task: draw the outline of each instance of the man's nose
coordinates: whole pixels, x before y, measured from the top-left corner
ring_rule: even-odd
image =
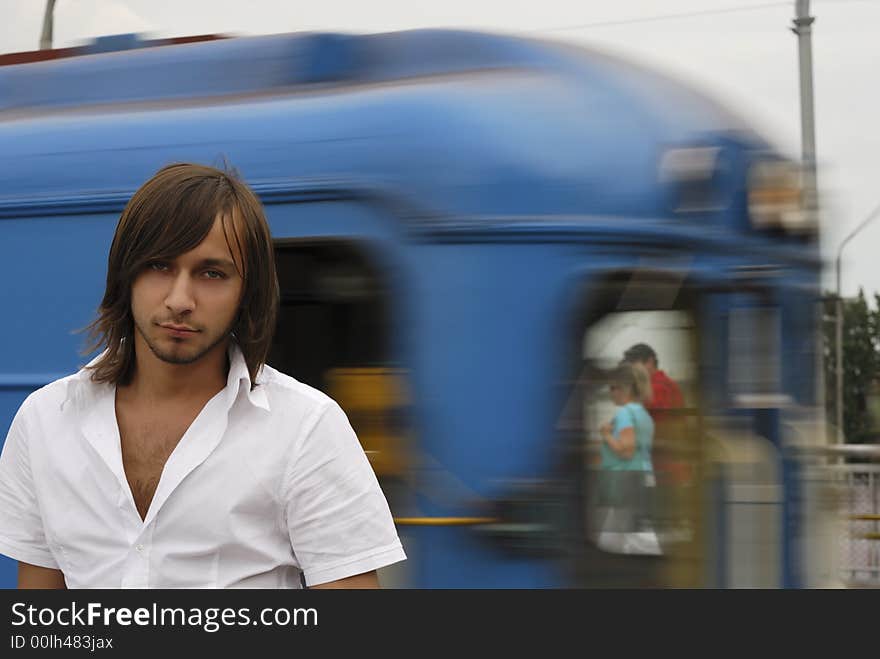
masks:
[[[188,273],[184,272],[180,272],[173,280],[165,301],[166,307],[176,316],[186,314],[192,311],[194,307],[194,298],[192,292],[192,282]]]

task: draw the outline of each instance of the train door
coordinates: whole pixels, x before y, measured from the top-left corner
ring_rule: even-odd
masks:
[[[578,294],[578,308],[570,352],[571,377],[559,423],[575,493],[575,548],[570,557],[571,580],[577,587],[696,587],[704,584],[708,551],[705,545],[706,501],[705,452],[700,353],[700,292],[677,277],[654,272],[636,272],[611,276],[597,284],[593,281]],[[656,403],[664,409],[655,409],[646,401],[654,426],[650,468],[642,471],[611,473],[603,456],[600,426],[614,418],[617,409],[610,397],[611,374],[623,359],[625,350],[636,344],[648,344],[656,354],[657,378],[671,378],[681,395]]]
[[[399,245],[394,220],[365,205],[345,201],[266,206],[275,242],[275,257],[281,297],[276,333],[267,363],[299,380],[328,394],[339,403],[347,415],[381,484],[394,515],[407,509],[407,456],[412,440],[409,424],[409,386],[401,348],[402,306]],[[406,573],[414,563],[413,548],[401,532],[401,538],[410,560],[380,570],[380,581],[384,587],[403,587],[411,581]]]

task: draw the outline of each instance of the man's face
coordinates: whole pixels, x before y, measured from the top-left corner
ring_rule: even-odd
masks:
[[[193,249],[171,260],[151,262],[136,278],[132,286],[131,306],[135,327],[135,343],[141,350],[146,346],[159,359],[167,363],[186,364],[195,362],[213,350],[225,350],[226,342],[237,314],[243,288],[243,282],[236,269],[234,260],[224,236],[222,221],[219,217],[204,240]],[[235,230],[229,225],[227,232]]]
[[[642,366],[650,376],[656,371],[656,362],[653,358],[649,358],[645,360],[632,360],[631,363]]]

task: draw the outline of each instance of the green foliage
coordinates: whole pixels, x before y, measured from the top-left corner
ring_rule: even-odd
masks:
[[[844,413],[843,417],[844,435],[846,443],[880,442],[880,420],[872,412],[870,403],[880,394],[880,314],[880,295],[875,294],[873,310],[869,305],[861,288],[857,297],[843,300],[843,371],[844,375],[843,396]],[[825,305],[824,341],[823,349],[825,369],[826,398],[828,418],[833,420],[836,397],[835,300],[834,295],[827,295]]]

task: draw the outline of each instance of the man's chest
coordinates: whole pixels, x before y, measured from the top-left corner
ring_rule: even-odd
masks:
[[[170,551],[215,558],[219,547],[229,546],[230,541],[280,544],[284,539],[284,503],[279,499],[289,455],[269,439],[260,423],[248,423],[246,432],[237,423],[228,428],[194,425],[189,433],[182,425],[150,426],[150,436],[168,439],[148,446],[134,445],[127,449],[129,439],[143,437],[123,432],[121,423],[116,462],[108,461],[83,437],[58,437],[70,446],[63,459],[47,453],[38,461],[51,470],[51,478],[40,479],[46,531],[49,543],[70,569],[85,570],[96,561],[109,565],[118,560],[156,560],[164,554],[152,552],[151,547],[171,547]],[[141,544],[145,549],[143,554],[135,549]]]
[[[141,518],[145,517],[169,458],[198,414],[198,409],[183,408],[142,410],[118,407],[117,414],[122,462],[126,478],[136,507]]]
[[[177,587],[214,587],[222,583],[219,579],[239,564],[239,555],[259,566],[260,557],[272,556],[271,564],[251,571],[262,572],[290,554],[284,505],[275,495],[282,486],[281,466],[264,461],[259,454],[244,453],[221,443],[214,452],[190,471],[178,471],[178,457],[187,455],[184,449],[172,455],[153,494],[138,501],[135,472],[125,481],[115,479],[89,455],[75,475],[70,465],[63,466],[65,489],[49,504],[46,516],[47,542],[66,574],[77,576],[76,583],[140,587],[140,578]]]

